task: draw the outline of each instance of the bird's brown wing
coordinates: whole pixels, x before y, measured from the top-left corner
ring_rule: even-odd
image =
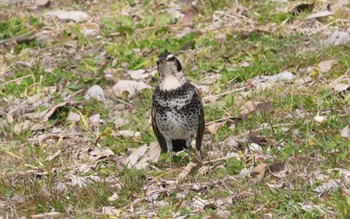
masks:
[[[200,151],[202,143],[205,127],[204,111],[200,93],[196,87],[195,90],[198,96],[198,98],[200,102],[200,106],[199,121],[199,125],[197,130],[196,139],[196,148],[199,152]]]
[[[157,139],[162,150],[163,153],[167,152],[167,145],[165,139],[161,133],[160,132],[157,126],[156,119],[156,112],[155,107],[152,107],[151,111],[152,127],[155,135]]]

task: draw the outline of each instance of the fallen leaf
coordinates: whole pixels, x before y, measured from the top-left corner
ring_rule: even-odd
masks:
[[[69,121],[76,122],[80,121],[80,119],[81,119],[79,114],[73,112],[69,112],[68,116],[67,117],[68,122]]]
[[[218,128],[222,126],[223,124],[223,122],[214,122],[212,123],[208,125],[207,124],[205,129],[209,132],[213,134],[217,132]]]
[[[120,210],[119,210],[112,206],[104,206],[106,207],[102,207],[102,213],[103,215],[118,216],[120,215]]]
[[[284,178],[286,176],[287,172],[286,163],[284,162],[277,162],[273,163],[267,166],[267,170],[268,170],[270,174],[278,178]]]
[[[312,205],[308,204],[300,203],[302,209],[307,212],[311,212],[316,211],[314,210],[321,212],[319,213],[324,214],[325,212],[321,207],[320,205],[314,204],[310,204]]]
[[[143,69],[138,69],[140,70],[130,70],[127,72],[130,76],[131,78],[136,80],[148,78],[151,75],[148,73]]]
[[[313,191],[319,193],[323,193],[328,192],[340,187],[340,185],[336,180],[332,179],[326,183],[324,183],[320,186],[316,187]]]
[[[240,106],[238,110],[239,116],[240,117],[244,117],[250,113],[255,111],[257,106],[258,105],[262,103],[263,102],[253,101],[249,101],[247,102],[241,106]]]
[[[312,14],[307,17],[306,18],[306,19],[310,19],[324,17],[329,16],[334,14],[334,12],[328,11],[323,11],[319,12]]]
[[[341,131],[341,137],[346,138],[350,138],[350,130],[349,126],[344,127]]]
[[[119,199],[119,195],[117,193],[113,193],[113,195],[108,198],[108,201],[113,202]]]
[[[87,100],[91,98],[93,98],[99,101],[104,102],[106,100],[105,96],[104,91],[100,86],[96,85],[93,86],[87,90],[86,95],[83,97]]]
[[[350,34],[346,32],[335,31],[330,35],[326,41],[326,44],[331,45],[342,45],[350,43]]]
[[[42,219],[48,219],[63,218],[67,215],[64,214],[59,212],[48,212],[50,213],[45,213],[33,215],[32,214],[31,218]]]
[[[88,121],[87,121],[90,127],[94,127],[95,128],[100,126],[100,114],[95,114],[93,115],[88,118]]]
[[[254,143],[250,143],[248,147],[251,152],[261,152],[262,151],[262,147],[258,144]]]
[[[318,113],[314,118],[315,121],[319,123],[321,123],[325,121],[326,121],[326,116],[320,116]]]
[[[337,61],[333,59],[332,60],[328,60],[320,62],[318,65],[318,68],[319,66],[321,72],[325,72],[323,73],[329,72],[332,67],[332,65]]]
[[[44,114],[42,118],[42,121],[47,122],[49,119],[58,108],[65,106],[68,102],[66,101],[59,103],[53,107]]]
[[[90,16],[86,13],[81,11],[72,11],[58,10],[55,10],[47,12],[44,15],[44,17],[48,17],[52,16],[56,17],[61,20],[66,21],[71,21],[78,22],[87,20],[89,17]]]
[[[288,71],[284,71],[280,73],[275,75],[267,76],[261,76],[262,78],[267,79],[268,82],[273,83],[279,82],[282,81],[289,81],[293,79],[294,78],[296,77],[290,72]]]
[[[218,209],[214,212],[213,212],[211,216],[213,217],[211,218],[222,219],[227,219],[231,218],[231,212],[227,210],[225,210],[221,208]]]
[[[157,141],[153,141],[155,142],[150,143],[150,145],[147,151],[138,161],[134,167],[138,169],[144,169],[148,166],[148,162],[154,162],[154,163],[158,161],[160,156],[161,149]]]
[[[193,169],[199,165],[198,163],[191,162],[186,165],[186,166],[181,172],[178,176],[178,181],[182,181]]]
[[[24,130],[28,130],[33,123],[34,122],[32,122],[28,120],[23,121],[25,122],[20,122],[15,124],[13,128],[14,132],[17,134],[18,134],[22,131]]]
[[[116,97],[123,97],[123,93],[126,92],[128,92],[128,96],[130,97],[134,96],[137,92],[147,88],[151,88],[150,86],[145,84],[145,83],[141,81],[123,80],[119,80],[113,87],[113,92]]]
[[[122,131],[118,131],[117,134],[119,136],[121,136],[125,138],[129,138],[133,137],[137,138],[141,136],[141,134],[142,133],[133,131],[127,130],[120,130]]]
[[[234,136],[229,136],[224,142],[227,147],[234,148],[238,148],[240,146],[238,142],[237,143],[237,138]]]
[[[251,170],[250,175],[251,177],[256,178],[260,181],[265,175],[265,173],[267,165],[261,161],[260,162],[260,163]]]
[[[209,201],[198,197],[194,197],[192,201],[192,207],[196,209],[198,208],[203,209],[205,206],[210,204],[210,202]]]
[[[333,86],[334,91],[336,91],[338,93],[344,92],[344,91],[348,90],[350,86],[349,84],[337,83],[337,84]]]
[[[129,168],[130,168],[134,167],[138,160],[146,153],[147,149],[147,145],[146,144],[140,147],[139,147],[130,154],[123,162]]]

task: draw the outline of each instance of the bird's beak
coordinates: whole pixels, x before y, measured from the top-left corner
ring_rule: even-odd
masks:
[[[162,58],[158,58],[157,61],[159,63],[165,63],[166,61],[166,59]]]

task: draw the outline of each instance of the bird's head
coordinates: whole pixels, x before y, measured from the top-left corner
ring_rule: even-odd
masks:
[[[168,90],[168,91],[179,88],[180,87],[187,82],[187,81],[184,74],[182,70],[182,67],[180,61],[176,58],[174,54],[166,52],[158,56],[157,61],[157,66],[160,77],[160,89],[163,90]]]
[[[174,76],[178,75],[181,71],[182,74],[182,67],[180,62],[176,57],[175,55],[171,53],[165,52],[158,56],[157,61],[157,65],[158,71],[161,77],[165,78],[165,77],[173,75]]]

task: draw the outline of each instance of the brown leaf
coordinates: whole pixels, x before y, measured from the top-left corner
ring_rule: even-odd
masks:
[[[198,164],[193,162],[191,162],[186,165],[186,166],[181,172],[178,177],[178,181],[182,181],[194,168],[198,166]]]
[[[255,111],[258,104],[261,104],[261,102],[255,101],[249,101],[247,102],[241,106],[238,110],[239,114],[239,117],[244,117],[250,113]]]
[[[127,158],[124,162],[124,164],[128,166],[128,168],[130,168],[134,167],[138,160],[146,153],[147,149],[147,145],[146,144],[142,146],[133,151]]]
[[[286,167],[286,163],[284,162],[274,162],[276,163],[271,163],[273,164],[268,165],[267,169],[269,172],[269,173],[278,178],[284,178],[286,176],[288,169]]]
[[[125,80],[119,80],[113,87],[113,92],[116,97],[123,97],[123,93],[126,92],[127,92],[129,97],[130,97],[134,96],[137,92],[147,88],[150,88],[150,86],[141,81]]]
[[[65,101],[60,103],[59,103],[53,107],[43,116],[42,121],[47,122],[49,119],[58,108],[65,106],[68,102],[69,101]]]
[[[157,143],[156,141],[151,143],[147,151],[136,164],[135,167],[135,168],[139,169],[143,169],[147,167],[148,166],[148,162],[156,162],[159,160],[159,156],[160,156],[161,149],[159,146],[158,141]]]
[[[310,19],[324,17],[329,16],[334,14],[334,12],[328,11],[320,11],[322,12],[318,12],[310,15],[305,19]]]
[[[265,173],[267,165],[264,163],[260,161],[260,163],[251,170],[250,175],[251,177],[256,178],[260,181],[265,175]]]
[[[321,72],[329,72],[332,67],[333,64],[336,63],[336,60],[332,59],[333,60],[328,60],[320,62],[318,65],[318,68],[319,66]]]
[[[50,213],[45,213],[33,215],[32,214],[31,218],[40,219],[48,219],[63,218],[65,217],[65,214],[58,212],[48,212]]]
[[[217,132],[218,128],[222,126],[223,122],[215,122],[213,123],[212,123],[208,125],[206,125],[206,130],[211,133],[213,134]]]

